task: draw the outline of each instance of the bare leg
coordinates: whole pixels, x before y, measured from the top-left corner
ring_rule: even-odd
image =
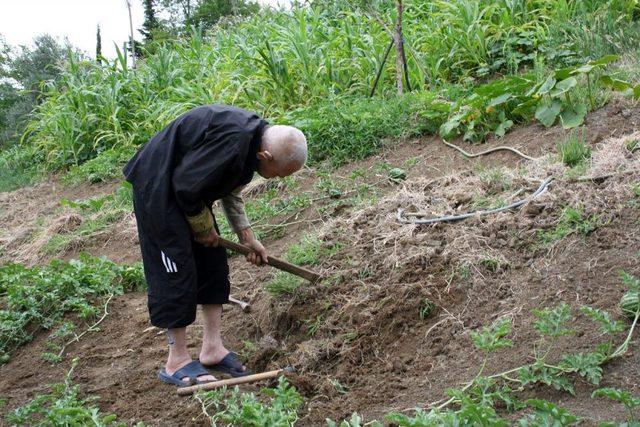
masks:
[[[186,333],[186,328],[167,329],[167,336],[169,343],[169,356],[165,368],[167,374],[172,375],[177,371],[192,361],[187,348]],[[208,375],[203,375],[198,377],[199,380],[204,381],[214,381],[215,377]],[[181,379],[186,382],[189,378],[186,377]]]
[[[229,352],[224,346],[222,342],[221,329],[222,305],[212,305],[202,305],[204,329],[202,348],[200,354],[200,361],[205,365],[212,365],[220,362]],[[245,366],[242,370],[246,370]]]

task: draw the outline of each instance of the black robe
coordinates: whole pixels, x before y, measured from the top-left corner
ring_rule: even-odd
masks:
[[[191,216],[200,213],[204,207],[228,195],[239,186],[246,184],[250,181],[257,166],[256,154],[259,149],[260,139],[267,122],[255,114],[238,108],[222,105],[206,105],[191,110],[180,116],[152,138],[128,163],[123,170],[126,180],[130,182],[143,201],[143,211],[154,218],[155,227],[162,231],[164,214],[177,206],[184,215]]]

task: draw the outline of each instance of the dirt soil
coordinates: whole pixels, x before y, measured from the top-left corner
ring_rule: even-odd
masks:
[[[534,157],[550,156],[533,164],[504,151],[470,161],[433,138],[390,143],[381,154],[339,169],[334,175],[345,179],[356,170],[369,171],[363,182],[380,182],[380,162],[410,170],[405,182],[383,182],[372,199],[359,204],[348,198],[322,200],[322,213],[314,206],[284,220],[292,224],[281,238],[264,239],[272,254],[278,255],[306,234],[318,233],[327,248],[339,243],[341,250],[314,267],[326,277],[318,286],[305,285],[292,296],[274,298],[262,287],[274,272],[253,267],[237,257],[231,259],[232,294],[252,304],[252,311],[245,314],[232,305],[225,310],[223,334],[228,347],[242,352],[254,372],[292,364],[297,370],[289,379],[306,398],[299,425],[324,425],[324,418],[342,419],[357,411],[367,420],[380,419],[389,411],[406,412],[442,400],[446,389],[464,384],[476,375],[483,355],[472,346],[469,333],[505,315],[513,320],[513,347],[498,352],[487,364],[487,375],[530,362],[536,339],[531,310],[567,302],[572,308],[578,333],[562,338],[554,353],[589,351],[601,340],[598,330],[577,310],[582,304],[602,308],[621,318],[616,306],[624,290],[617,275],[621,269],[640,277],[640,199],[633,194],[632,184],[640,182],[640,153],[623,153],[624,141],[640,135],[640,108],[622,101],[615,101],[590,115],[583,129],[595,156],[586,176],[624,172],[608,178],[582,182],[567,178],[563,167],[557,163],[556,143],[568,134],[560,127],[546,129],[538,124],[517,128],[501,139],[477,147],[455,142],[472,152],[501,145],[515,147]],[[175,390],[155,378],[164,361],[167,343],[163,332],[149,325],[144,293],[130,293],[113,299],[98,333],[91,333],[69,348],[66,360],[54,366],[42,361],[47,332],[16,352],[9,363],[0,368],[0,391],[7,411],[46,391],[48,384],[61,382],[73,358],[80,359],[72,377],[84,393],[100,396],[97,406],[131,425],[140,420],[147,425],[207,425],[196,400],[176,397]],[[46,263],[52,256],[39,253],[39,238],[67,213],[59,210],[59,199],[79,199],[112,192],[118,183],[69,189],[52,182],[0,195],[0,262]],[[396,222],[397,208],[439,215],[475,210],[484,199],[512,201],[532,193],[549,173],[557,177],[544,195],[521,210],[434,226],[403,224]],[[586,419],[588,425],[604,420],[625,421],[624,408],[604,400],[588,398],[595,387],[577,379],[575,396],[545,388],[529,390],[530,395],[552,401]],[[126,262],[139,259],[134,220],[129,216],[104,236],[58,256],[70,258],[80,250]],[[605,366],[602,386],[619,387],[640,395],[640,351],[635,337],[627,354]],[[555,229],[565,205],[583,207],[583,215],[598,217],[597,228],[587,236],[572,234],[550,245],[541,244],[540,233]],[[302,173],[300,188],[319,195],[313,170]],[[190,328],[190,349],[195,357],[202,327],[199,321]],[[419,309],[426,298],[435,304],[434,311],[422,320]],[[258,391],[260,386],[243,386],[244,391]],[[42,222],[48,211],[57,213]]]

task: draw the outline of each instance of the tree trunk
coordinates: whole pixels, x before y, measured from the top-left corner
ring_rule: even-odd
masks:
[[[404,59],[405,57],[403,41],[402,28],[403,2],[402,0],[397,0],[397,16],[394,36],[394,40],[396,47],[396,76],[397,90],[399,95],[402,95],[404,91],[403,78],[405,67]]]
[[[126,0],[126,3],[128,8],[130,28],[130,43],[132,62],[132,68],[135,69],[136,67],[136,49],[134,37],[133,25],[132,20],[131,5],[130,0]]]

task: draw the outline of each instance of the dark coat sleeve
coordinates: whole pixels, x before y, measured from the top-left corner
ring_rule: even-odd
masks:
[[[206,132],[200,143],[186,153],[174,171],[172,180],[175,197],[179,207],[188,216],[196,215],[202,211],[205,206],[202,196],[207,190],[217,187],[226,180],[231,179],[241,173],[248,152],[249,142],[254,134],[238,126],[223,126],[222,128],[214,126]]]

